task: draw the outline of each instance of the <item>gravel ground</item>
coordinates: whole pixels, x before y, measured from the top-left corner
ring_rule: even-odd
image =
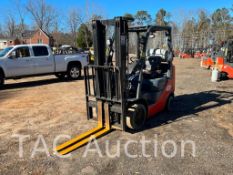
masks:
[[[199,60],[192,59],[182,60],[176,59],[175,63],[177,71],[176,76],[176,96],[173,113],[161,113],[154,119],[148,121],[143,131],[134,134],[115,131],[97,141],[102,155],[97,152],[90,152],[84,157],[86,146],[73,152],[71,157],[65,159],[59,158],[53,154],[53,141],[56,136],[60,134],[75,136],[95,126],[95,122],[86,120],[85,98],[84,91],[84,83],[82,80],[74,82],[60,82],[52,76],[7,81],[7,85],[0,92],[0,121],[1,125],[0,134],[0,174],[5,175],[28,174],[36,175],[47,174],[64,174],[68,175],[77,174],[107,174],[141,174],[145,175],[150,174],[233,174],[233,107],[232,103],[233,99],[233,80],[216,83],[210,83],[210,71],[201,69],[199,65]],[[27,135],[31,136],[23,141],[23,157],[19,158],[19,143],[17,138],[12,137],[17,134],[23,135]],[[41,149],[45,146],[41,140],[37,142],[38,138],[43,138],[48,148],[49,153],[48,157],[45,152],[37,153],[32,158],[33,150],[38,147]],[[139,141],[144,138],[153,142],[146,144],[146,153],[148,157],[143,156],[142,145]],[[136,141],[129,145],[129,153],[137,156],[134,158],[127,157],[125,153],[125,144],[130,140]],[[195,150],[193,153],[193,148],[191,144],[186,145],[184,151],[184,156],[181,155],[182,150],[182,143],[185,141],[193,141]],[[173,144],[177,147],[177,153],[173,156],[174,148],[171,143],[164,146],[167,140],[171,140]],[[115,156],[109,157],[107,149],[112,154],[117,152],[119,146],[120,156]],[[170,158],[166,157],[162,150],[164,147],[165,153],[171,156]],[[59,140],[60,144],[65,138]],[[92,149],[96,147],[93,144]],[[155,146],[157,142],[157,149]]]

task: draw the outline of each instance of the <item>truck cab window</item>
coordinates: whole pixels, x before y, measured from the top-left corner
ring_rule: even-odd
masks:
[[[47,47],[43,46],[34,46],[32,47],[34,54],[34,56],[38,57],[41,56],[48,56],[49,54]]]
[[[16,58],[21,58],[30,57],[30,52],[28,47],[22,47],[20,48],[19,48],[15,50],[16,54]]]

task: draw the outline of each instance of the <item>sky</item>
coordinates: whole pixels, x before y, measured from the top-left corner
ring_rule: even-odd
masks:
[[[64,14],[71,8],[75,8],[81,11],[85,11],[87,2],[89,5],[93,12],[102,13],[105,17],[110,18],[117,16],[124,15],[126,12],[134,14],[139,10],[145,10],[149,12],[154,19],[155,13],[161,8],[163,8],[172,14],[171,19],[172,20],[178,21],[191,15],[190,14],[194,15],[198,13],[198,9],[202,9],[206,10],[209,14],[218,8],[226,7],[228,8],[233,6],[233,0],[46,0],[46,2],[52,5],[58,9],[59,13]],[[4,19],[6,14],[14,10],[12,10],[15,6],[14,0],[1,0],[1,4],[0,9],[1,10],[0,17],[0,23],[4,23]],[[30,21],[27,13],[25,18]],[[25,4],[26,0],[20,0]]]

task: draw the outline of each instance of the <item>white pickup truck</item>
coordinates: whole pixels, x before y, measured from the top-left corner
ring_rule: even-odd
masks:
[[[51,74],[57,75],[56,76],[61,79],[66,78],[73,80],[79,79],[81,76],[82,68],[88,64],[88,54],[62,55],[53,55],[52,51],[48,45],[36,44],[34,45],[20,45],[9,47],[1,51],[0,52],[0,86],[4,84],[4,79],[14,79],[26,77],[31,76],[35,76]]]

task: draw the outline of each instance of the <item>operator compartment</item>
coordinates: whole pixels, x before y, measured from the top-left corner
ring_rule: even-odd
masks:
[[[144,32],[139,36],[140,48],[138,57],[143,57],[143,51],[145,51],[144,57],[142,60],[133,62],[130,66],[129,70],[134,69],[130,72],[129,81],[130,84],[129,89],[131,98],[137,98],[137,93],[138,85],[140,74],[140,67],[142,70],[141,97],[146,101],[148,105],[154,104],[159,98],[172,74],[172,69],[173,53],[171,47],[171,39],[166,31],[152,31],[145,34],[150,36],[146,37]]]

